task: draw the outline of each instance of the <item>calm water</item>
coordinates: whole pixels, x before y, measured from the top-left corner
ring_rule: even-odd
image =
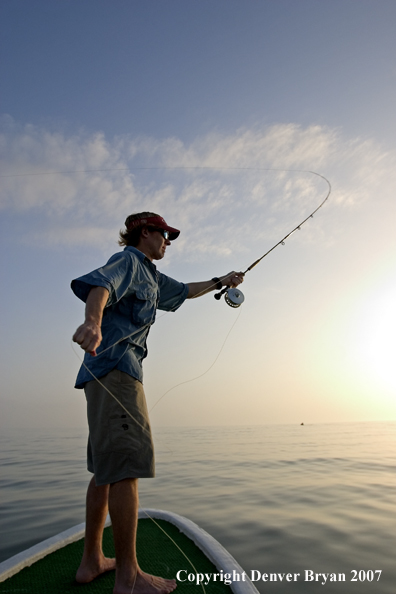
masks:
[[[358,593],[393,594],[396,590],[396,492],[395,487],[396,423],[358,423],[319,425],[156,429],[157,479],[140,481],[141,505],[171,510],[190,518],[218,539],[234,556],[246,571],[257,570],[261,573],[301,573],[300,581],[290,583],[255,583],[261,592],[317,592]],[[85,430],[6,431],[1,438],[1,528],[0,561],[40,541],[84,520],[84,501],[88,475],[85,469]],[[318,573],[345,573],[346,582],[307,582],[303,580],[305,569]],[[351,581],[352,571],[383,570],[379,582]]]

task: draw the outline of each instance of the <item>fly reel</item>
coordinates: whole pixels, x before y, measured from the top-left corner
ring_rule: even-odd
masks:
[[[230,307],[237,308],[244,302],[244,296],[242,292],[238,289],[236,288],[231,288],[226,291],[224,298],[225,297],[226,302]]]
[[[230,307],[237,308],[244,302],[244,295],[239,289],[235,288],[226,288],[213,296],[218,300],[219,300],[223,294],[226,302]]]

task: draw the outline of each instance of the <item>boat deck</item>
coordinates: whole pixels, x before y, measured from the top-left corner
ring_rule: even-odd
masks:
[[[55,551],[9,578],[0,584],[0,593],[15,594],[75,594],[79,593],[90,594],[111,593],[114,585],[114,571],[104,574],[88,584],[80,585],[75,580],[75,573],[81,558],[84,541],[81,539]],[[175,578],[177,571],[184,569],[189,573],[218,573],[217,569],[194,543],[175,526],[165,520],[155,520],[177,544],[194,565],[195,570],[179,550],[151,519],[139,519],[137,539],[137,550],[140,567],[146,572],[166,578]],[[207,592],[205,594],[232,594],[230,587],[221,582],[210,582],[203,591],[202,586],[187,582],[178,582],[177,593]],[[114,546],[111,526],[104,530],[103,549],[106,556],[114,557]]]

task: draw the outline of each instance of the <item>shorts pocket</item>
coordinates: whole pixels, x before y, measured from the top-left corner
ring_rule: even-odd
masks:
[[[141,433],[140,428],[136,429],[137,422],[126,415],[119,415],[116,417],[110,417],[108,420],[109,437],[112,451],[127,452],[139,452],[142,448],[142,441],[139,435]]]

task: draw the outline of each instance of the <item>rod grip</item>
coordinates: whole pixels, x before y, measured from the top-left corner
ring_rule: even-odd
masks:
[[[216,300],[220,300],[222,296],[229,288],[229,286],[226,286],[219,292],[213,295]]]

